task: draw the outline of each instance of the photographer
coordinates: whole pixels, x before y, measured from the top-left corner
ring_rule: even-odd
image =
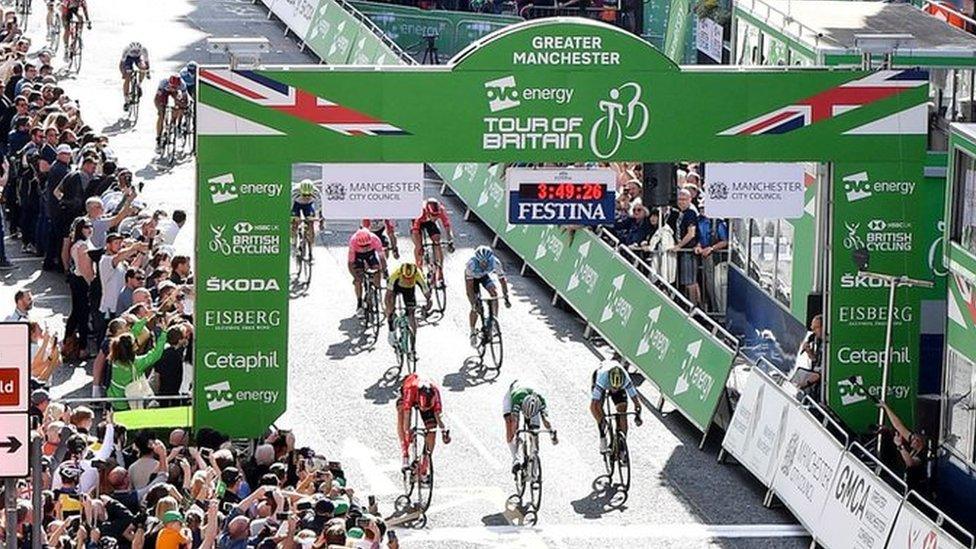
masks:
[[[914,490],[926,497],[930,497],[932,489],[931,482],[931,475],[932,455],[930,442],[925,435],[909,430],[894,411],[884,402],[880,403],[894,430],[881,429],[880,436],[890,433],[892,443],[899,459],[897,465],[893,467],[896,471],[902,471],[904,480],[910,490]]]

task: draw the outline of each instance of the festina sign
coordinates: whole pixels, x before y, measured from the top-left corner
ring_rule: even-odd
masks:
[[[508,200],[509,224],[593,225],[612,224],[614,219],[615,195],[615,173],[609,169],[589,169],[583,168],[551,169],[510,168],[506,174]]]

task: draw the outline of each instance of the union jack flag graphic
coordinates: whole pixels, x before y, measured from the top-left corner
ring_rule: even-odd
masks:
[[[347,136],[410,135],[403,129],[297,88],[248,70],[210,69],[200,69],[199,78],[203,83],[251,102],[293,116]]]
[[[927,72],[915,69],[909,70],[886,70],[873,73],[868,76],[832,88],[792,104],[767,113],[722,131],[717,135],[736,136],[770,134],[783,134],[799,129],[901,93],[906,90],[928,84]]]

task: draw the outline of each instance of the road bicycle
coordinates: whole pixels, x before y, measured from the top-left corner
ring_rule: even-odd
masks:
[[[132,74],[129,89],[126,98],[126,112],[133,125],[137,122],[138,118],[140,102],[142,95],[141,85],[147,71],[140,69],[135,69]]]
[[[53,12],[48,16],[47,25],[47,47],[51,50],[52,55],[56,55],[61,45],[61,34],[62,30],[61,23],[61,17],[56,7]]]
[[[32,8],[32,0],[17,0],[16,6],[16,10],[19,27],[24,31],[26,31],[28,27],[28,21]]]
[[[173,121],[174,111],[174,107],[168,104],[165,109],[161,139],[160,159],[169,164],[174,164],[176,160],[177,126]]]
[[[361,321],[365,333],[374,339],[378,337],[381,323],[383,317],[380,306],[380,288],[375,284],[374,277],[379,271],[376,269],[366,269],[363,273],[363,315]]]
[[[185,152],[191,152],[195,151],[195,120],[194,116],[195,110],[195,101],[192,96],[187,96],[187,102],[182,116],[180,120],[178,136],[179,140],[178,147]]]
[[[631,469],[629,451],[626,433],[620,429],[617,419],[622,417],[626,422],[626,416],[633,415],[639,419],[640,415],[636,412],[621,412],[611,411],[611,399],[607,398],[604,404],[605,410],[604,424],[605,432],[609,433],[610,439],[607,452],[603,453],[603,457],[607,475],[612,485],[619,487],[624,493],[629,491],[631,476]]]
[[[441,314],[443,314],[446,309],[447,296],[446,291],[446,285],[443,279],[443,273],[442,264],[436,260],[435,247],[441,247],[442,251],[444,245],[452,245],[451,241],[441,241],[439,245],[430,241],[426,233],[422,233],[423,259],[423,263],[426,267],[426,276],[428,287],[430,288],[433,300],[431,304],[431,311]]]
[[[527,508],[522,519],[528,524],[535,524],[537,517],[537,513],[541,506],[542,488],[543,481],[541,461],[539,454],[539,433],[546,432],[550,434],[551,440],[556,441],[556,431],[552,430],[541,429],[525,419],[523,428],[516,431],[518,464],[514,472],[516,491],[521,505]],[[526,488],[528,489],[529,501],[525,501]]]
[[[415,372],[417,359],[416,350],[416,335],[411,328],[408,311],[403,302],[402,296],[397,296],[393,323],[395,344],[394,349],[396,353],[398,362],[398,371],[401,376],[404,372],[404,367],[406,367],[406,374],[410,374]]]
[[[503,361],[503,342],[500,327],[491,302],[496,302],[500,297],[488,295],[483,297],[478,289],[475,297],[480,323],[477,331],[478,337],[477,348],[479,357],[483,364],[486,352],[490,351],[494,369],[500,369]]]
[[[410,453],[409,460],[410,464],[402,470],[402,478],[404,494],[398,497],[395,503],[398,510],[405,510],[411,507],[423,514],[429,507],[432,497],[434,482],[434,465],[432,457],[432,450],[427,449],[426,440],[427,435],[442,430],[436,427],[429,430],[426,426],[420,425],[420,413],[413,409],[412,413],[411,443],[409,449]],[[426,478],[421,475],[422,470],[426,472]]]
[[[296,229],[295,238],[295,260],[297,273],[296,278],[299,284],[307,285],[310,283],[312,270],[312,248],[308,233],[310,220],[303,218],[295,218],[299,221]]]
[[[70,37],[68,43],[67,57],[68,59],[68,69],[76,73],[80,72],[82,62],[83,42],[82,34],[84,26],[82,20],[76,19],[72,19],[69,23],[69,29]],[[90,23],[87,25],[90,27]]]

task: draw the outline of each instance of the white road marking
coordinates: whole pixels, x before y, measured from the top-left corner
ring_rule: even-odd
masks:
[[[492,465],[497,470],[505,470],[504,464],[498,460],[496,455],[490,452],[487,448],[466,424],[456,415],[448,416],[450,424],[448,428],[460,430],[468,441],[481,455],[485,463]]]
[[[361,475],[364,480],[363,493],[378,495],[398,494],[400,491],[387,475],[391,465],[382,466],[376,462],[376,457],[380,454],[371,448],[352,438],[346,438],[343,443],[342,454],[344,460],[355,462],[358,466]],[[399,464],[393,463],[393,468],[397,469]]]
[[[691,523],[670,524],[637,524],[627,525],[581,524],[544,525],[536,527],[498,526],[433,528],[422,530],[402,530],[397,533],[401,538],[427,542],[439,542],[452,541],[470,543],[508,544],[523,536],[577,540],[596,539],[633,540],[637,539],[700,540],[738,538],[783,538],[806,537],[810,534],[801,526],[796,524],[767,524],[711,525]]]

